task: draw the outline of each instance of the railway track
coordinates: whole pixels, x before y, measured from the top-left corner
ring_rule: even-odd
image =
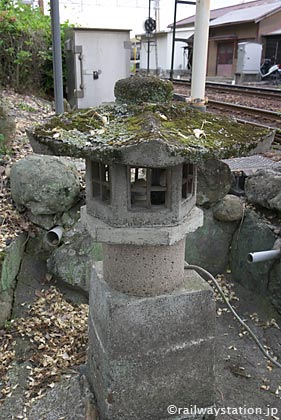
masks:
[[[235,85],[225,84],[214,82],[206,82],[206,88],[207,88],[213,91],[217,91],[219,93],[236,93],[244,95],[253,96],[253,95],[269,99],[281,99],[281,84],[279,89],[251,86]],[[174,79],[172,83],[176,86],[183,86],[187,87],[191,85],[190,81],[182,79],[178,80]]]
[[[281,129],[281,112],[271,111],[259,108],[249,107],[241,105],[213,100],[208,100],[209,109],[212,110],[216,109],[221,110],[228,110],[235,113],[237,115],[241,114],[244,118],[245,115],[249,116],[258,120],[272,123],[273,126]]]

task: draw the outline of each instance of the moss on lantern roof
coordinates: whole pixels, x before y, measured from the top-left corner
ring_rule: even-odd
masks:
[[[143,151],[145,144],[148,149],[150,143],[158,142],[168,155],[195,162],[209,158],[224,158],[241,156],[249,154],[256,146],[266,138],[272,136],[272,131],[258,127],[238,123],[231,119],[218,115],[197,111],[182,103],[174,103],[158,104],[146,103],[138,105],[108,105],[92,109],[67,113],[49,119],[45,124],[36,126],[28,133],[32,142],[44,146],[49,153],[77,157],[87,157],[100,161],[108,161],[123,162],[127,150],[142,145]]]
[[[171,101],[173,96],[173,86],[172,82],[167,80],[163,80],[156,76],[147,76],[135,75],[128,78],[118,80],[115,85],[114,92],[116,99],[117,103],[136,104],[140,104],[144,102],[152,102],[161,103]]]

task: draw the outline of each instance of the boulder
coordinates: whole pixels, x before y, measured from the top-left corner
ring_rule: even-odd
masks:
[[[213,208],[213,214],[215,219],[219,221],[228,222],[238,221],[242,219],[244,212],[244,208],[243,201],[239,197],[232,195],[228,194],[219,201]]]
[[[28,209],[34,215],[50,215],[66,211],[74,205],[79,198],[80,190],[79,176],[74,165],[68,164],[56,157],[50,156],[32,155],[22,159],[14,164],[11,169],[10,179],[11,183],[11,191],[12,197],[16,204],[21,209]]]
[[[245,287],[258,293],[263,293],[267,292],[269,279],[269,273],[271,268],[274,263],[274,260],[266,262],[252,263],[248,263],[247,256],[250,253],[260,251],[269,250],[273,247],[276,237],[266,222],[262,219],[252,210],[247,210],[242,226],[235,233],[231,246],[230,261],[230,265],[233,277],[234,280],[240,283]]]
[[[198,166],[198,176],[197,199],[197,205],[207,207],[207,208],[216,203],[220,200],[229,192],[231,185],[232,181],[232,177],[230,169],[227,164],[219,160],[213,159],[202,162]]]
[[[63,236],[63,241],[62,245],[55,249],[48,260],[47,265],[49,272],[70,285],[88,293],[91,269],[94,260],[100,260],[102,257],[101,245],[95,243],[81,223],[79,221],[74,227]]]
[[[246,197],[249,202],[263,206],[263,207],[281,212],[281,170],[265,169],[267,170],[260,170],[248,177],[245,183],[245,191]]]
[[[233,222],[227,223],[218,221],[213,218],[213,214],[211,209],[204,209],[204,225],[192,233],[187,234],[186,239],[186,249],[185,258],[188,263],[198,265],[209,271],[214,275],[222,273],[226,271],[228,266],[228,262],[229,250],[233,234],[237,226],[237,222]]]

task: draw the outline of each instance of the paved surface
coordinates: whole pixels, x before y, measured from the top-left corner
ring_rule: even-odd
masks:
[[[228,159],[222,160],[230,167],[231,171],[244,172],[245,175],[248,176],[252,174],[256,171],[260,169],[281,169],[281,162],[276,162],[268,158],[261,155],[253,155],[253,156],[238,158]]]

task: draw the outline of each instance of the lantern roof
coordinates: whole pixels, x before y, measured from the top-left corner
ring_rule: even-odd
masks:
[[[220,159],[243,156],[259,152],[266,143],[269,148],[274,136],[274,130],[242,124],[224,116],[200,112],[183,103],[170,102],[161,104],[147,103],[135,105],[117,104],[107,105],[86,110],[75,111],[52,117],[43,124],[33,127],[28,133],[30,140],[35,152],[63,156],[70,156],[80,158],[88,158],[100,162],[106,162],[121,163],[130,165],[162,167],[175,165],[186,161],[195,163],[205,159],[215,158]]]

